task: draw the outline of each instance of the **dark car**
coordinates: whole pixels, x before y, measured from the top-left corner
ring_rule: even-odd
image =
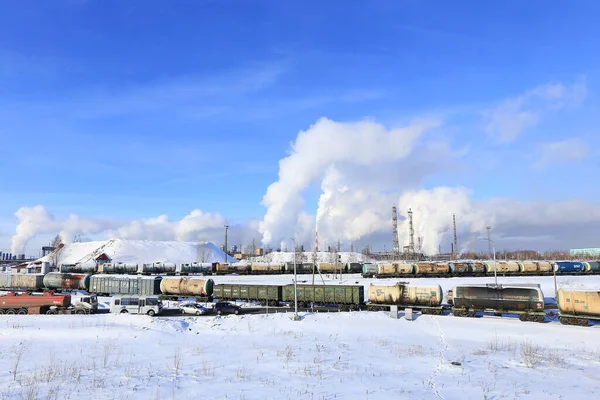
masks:
[[[228,302],[219,302],[215,304],[214,310],[218,315],[225,314],[239,314],[242,308],[236,305],[235,305]]]

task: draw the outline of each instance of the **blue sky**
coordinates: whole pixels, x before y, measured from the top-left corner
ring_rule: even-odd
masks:
[[[425,176],[418,185],[424,188],[463,185],[472,190],[474,199],[506,197],[527,201],[561,201],[574,199],[592,201],[597,198],[599,89],[600,54],[598,50],[600,3],[582,0],[568,5],[555,1],[455,2],[417,1],[284,1],[71,1],[3,2],[0,17],[0,135],[4,155],[0,159],[0,202],[0,249],[6,248],[17,223],[15,211],[24,206],[43,205],[59,219],[72,213],[83,216],[130,220],[166,214],[178,220],[195,208],[220,214],[233,223],[262,219],[266,209],[260,204],[267,187],[277,180],[278,161],[288,155],[290,142],[322,116],[337,121],[357,121],[367,117],[391,128],[429,117],[443,122],[438,132],[452,149],[466,151],[460,162]],[[513,140],[498,144],[486,129],[485,114],[505,102],[552,83],[582,89],[559,105],[532,97],[527,100],[536,114],[536,122],[525,126]],[[563,162],[534,166],[542,144],[570,139],[577,138],[586,149]],[[318,181],[306,191],[306,210],[313,214],[320,191]]]

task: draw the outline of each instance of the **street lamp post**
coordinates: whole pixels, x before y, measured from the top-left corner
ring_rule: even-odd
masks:
[[[293,316],[294,321],[299,321],[300,319],[298,314],[297,293],[297,277],[296,256],[296,244],[295,240],[292,238],[291,239],[294,245],[293,263],[294,265],[294,297],[295,311],[294,318]]]
[[[225,258],[225,263],[229,262],[228,261],[227,252],[227,245],[228,247],[227,238],[227,234],[229,226],[227,225],[225,225]]]
[[[497,273],[496,258],[496,254],[495,245],[493,241],[489,238],[481,237],[479,239],[488,241],[492,246],[493,252],[494,272],[495,283],[496,287],[498,285],[497,278]]]

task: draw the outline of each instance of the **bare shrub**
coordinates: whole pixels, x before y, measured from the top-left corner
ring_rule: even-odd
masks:
[[[19,344],[14,352],[15,356],[11,372],[12,373],[13,381],[16,381],[24,354],[26,353],[26,345],[24,344]]]
[[[174,353],[173,360],[173,368],[176,379],[178,377],[181,370],[182,364],[183,366],[183,361],[181,352],[179,348],[176,348]]]
[[[498,351],[511,352],[516,349],[516,344],[512,338],[501,338],[496,334],[494,338],[488,342],[488,349],[493,353],[500,352]]]
[[[523,359],[524,363],[527,368],[532,368],[537,365],[539,365],[543,358],[542,350],[539,346],[529,341],[526,340],[521,343],[520,349]]]

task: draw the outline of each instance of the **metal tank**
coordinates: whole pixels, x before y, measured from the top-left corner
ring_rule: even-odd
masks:
[[[443,294],[441,286],[438,285],[429,287],[413,286],[398,284],[391,286],[381,286],[370,284],[368,292],[368,298],[371,303],[378,304],[425,306],[438,306],[442,304]]]
[[[584,268],[586,272],[596,272],[600,271],[600,263],[596,261],[590,261],[586,262],[583,262]]]
[[[361,273],[363,269],[363,264],[356,262],[351,262],[346,264],[346,271],[349,273]]]
[[[339,272],[345,268],[345,265],[341,263],[336,264],[334,263],[317,263],[318,270],[323,273],[330,273]]]
[[[496,269],[498,273],[518,273],[520,270],[519,263],[513,262],[496,261]],[[494,262],[492,261],[490,262],[486,262],[486,271],[489,275],[494,273]]]
[[[573,315],[592,316],[600,317],[600,291],[578,290],[558,289],[558,296],[557,300],[560,312]]]
[[[413,264],[406,264],[394,263],[390,264],[386,263],[382,263],[377,265],[377,275],[405,275],[412,274],[414,270]]]
[[[449,274],[450,268],[448,264],[440,263],[416,263],[415,266],[415,275],[440,275]]]
[[[582,262],[574,261],[558,261],[554,263],[555,265],[555,271],[561,273],[573,273],[582,272],[586,269],[585,268]]]
[[[486,268],[485,264],[481,262],[476,262],[472,263],[472,270],[473,274],[485,274]]]
[[[90,260],[90,262],[71,264],[61,264],[59,270],[60,272],[67,273],[95,273],[98,268],[96,262]]]
[[[213,269],[213,265],[214,264],[210,263],[192,262],[194,263],[181,264],[180,267],[180,272],[183,273],[207,273],[214,272]]]
[[[525,261],[527,262],[521,262],[517,263],[519,267],[519,272],[524,273],[535,273],[539,271],[539,267],[537,263],[529,261]]]
[[[541,272],[547,273],[552,272],[554,267],[553,267],[552,263],[543,261],[539,261],[535,263],[538,265],[538,271]]]
[[[460,285],[452,288],[452,298],[454,307],[478,310],[515,311],[533,311],[542,312],[544,309],[544,297],[539,284],[510,284],[506,285]]]
[[[37,274],[24,274],[6,273],[2,273],[0,276],[0,289],[14,289],[35,290],[39,290],[44,287],[43,280],[45,275]]]
[[[104,264],[100,264],[99,268],[99,272],[107,274],[134,274],[138,272],[138,265],[129,263],[106,263]]]
[[[45,288],[52,289],[79,290],[88,290],[92,274],[82,274],[53,272],[45,275],[43,279],[43,284]]]
[[[177,268],[175,263],[156,262],[151,264],[142,264],[140,273],[152,274],[175,273]]]
[[[453,262],[448,264],[451,273],[460,275],[461,274],[469,274],[473,272],[473,270],[472,263],[466,262]]]
[[[214,281],[211,279],[206,279],[182,277],[164,277],[160,284],[160,289],[163,294],[168,295],[193,296],[211,296],[213,293]]]
[[[362,274],[365,275],[373,276],[373,275],[377,274],[378,270],[378,265],[373,263],[366,263],[362,264]]]
[[[280,264],[274,263],[255,262],[250,265],[250,269],[253,274],[279,274],[283,272],[284,266]]]

